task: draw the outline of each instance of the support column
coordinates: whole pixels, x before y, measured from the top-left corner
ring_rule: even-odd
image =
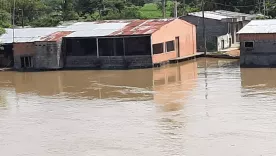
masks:
[[[96,42],[97,50],[97,58],[99,58],[99,45],[98,38],[96,38]]]
[[[236,26],[237,23],[231,23],[231,33],[232,39],[232,43],[235,44],[237,40],[236,39],[237,34],[235,33],[237,33]]]

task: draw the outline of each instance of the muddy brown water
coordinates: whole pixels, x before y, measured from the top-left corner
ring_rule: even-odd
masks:
[[[236,60],[206,59],[202,58],[197,60],[160,68],[122,71],[63,71],[30,73],[0,72],[0,155],[7,156],[139,156],[254,156],[276,156],[276,69],[240,69]]]

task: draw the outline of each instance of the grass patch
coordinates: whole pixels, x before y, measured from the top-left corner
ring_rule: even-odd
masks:
[[[156,3],[149,3],[147,4],[146,4],[140,9],[141,15],[143,19],[155,19],[162,18],[162,11],[158,9],[158,7]],[[166,18],[171,17],[171,7],[169,6],[173,5],[169,3],[173,3],[169,1],[168,4],[168,6],[166,10]]]

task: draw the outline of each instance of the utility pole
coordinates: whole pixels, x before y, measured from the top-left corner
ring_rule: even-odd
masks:
[[[166,18],[166,0],[162,0],[162,8],[163,18]]]
[[[186,13],[186,9],[185,11],[186,7],[186,0],[183,0],[183,17]]]
[[[263,11],[265,17],[266,15],[266,0],[263,0],[263,6],[264,10]]]
[[[204,55],[207,55],[207,51],[206,38],[206,33],[205,18],[205,2],[206,1],[202,0],[202,17],[203,29],[203,33],[204,47]]]
[[[13,42],[14,44],[15,32],[15,12],[16,0],[13,0],[14,4],[13,2],[13,13],[12,17],[13,23],[12,21],[13,25]]]
[[[22,28],[24,28],[24,13],[23,9],[19,9],[20,12],[21,10],[21,20]]]
[[[176,10],[178,10],[177,6],[178,8],[178,4],[177,0],[174,0],[174,17],[177,18],[178,16],[178,11]]]

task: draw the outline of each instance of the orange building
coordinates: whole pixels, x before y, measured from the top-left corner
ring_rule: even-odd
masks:
[[[69,35],[64,38],[66,55],[64,68],[68,68],[140,68],[151,67],[162,64],[170,60],[187,56],[191,56],[196,54],[196,29],[194,25],[179,19],[154,19],[152,20],[133,20],[111,21],[101,21],[90,23],[83,22],[71,26],[75,32]],[[81,27],[84,31],[77,31]]]

